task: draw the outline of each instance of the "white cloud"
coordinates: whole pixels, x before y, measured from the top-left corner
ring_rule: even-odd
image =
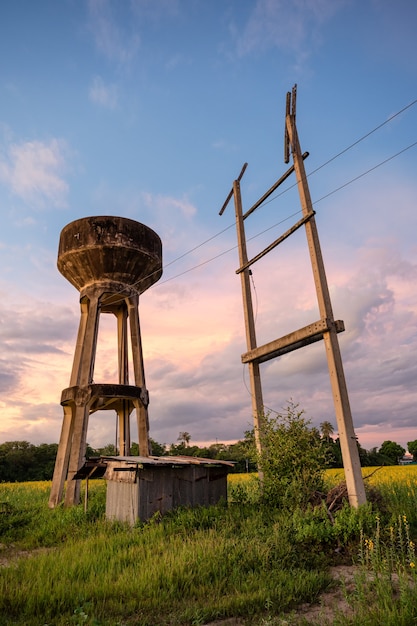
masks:
[[[222,151],[227,152],[233,152],[237,149],[236,145],[224,139],[220,139],[213,141],[212,144],[213,149]]]
[[[68,183],[61,177],[66,165],[66,146],[64,141],[54,138],[48,142],[32,141],[10,144],[7,148],[4,156],[0,156],[0,181],[8,187],[12,193],[26,201],[42,206],[46,204],[51,204],[56,207],[65,207],[68,191]]]
[[[158,441],[173,442],[181,429],[202,441],[238,439],[251,424],[251,406],[247,369],[240,363],[240,356],[246,349],[239,280],[234,274],[235,262],[227,257],[189,275],[183,280],[151,289],[141,299],[141,317],[147,385],[151,395],[150,416],[151,435]],[[417,349],[417,301],[414,288],[416,265],[377,249],[367,249],[354,255],[350,267],[333,276],[333,304],[346,324],[346,332],[339,335],[355,426],[362,444],[371,447],[391,438],[403,444],[415,437],[415,353]],[[46,304],[2,313],[3,329],[0,338],[6,360],[0,363],[0,385],[8,399],[0,440],[10,437],[9,423],[14,422],[14,432],[33,442],[57,440],[61,421],[60,392],[68,384],[78,320],[77,296],[74,291],[70,308]],[[334,411],[324,347],[321,342],[261,366],[265,405],[279,412],[292,397],[316,424],[328,419],[335,424]],[[306,288],[298,251],[290,265],[272,262],[256,280],[259,302],[258,326],[267,342],[318,318],[307,298],[296,295]],[[105,445],[115,424],[113,416],[107,415],[104,421],[92,418],[88,438],[91,445]],[[99,339],[105,352],[97,359],[96,378],[110,383],[110,365],[115,359],[115,346],[104,336]],[[27,408],[20,398],[30,398],[40,409],[31,408],[31,421],[27,419]],[[283,304],[289,300],[289,311],[282,312]],[[115,340],[116,330],[113,322],[111,339]],[[138,438],[132,425],[132,438]],[[371,430],[378,423],[378,431]],[[390,433],[395,426],[396,435]]]
[[[95,43],[98,50],[111,61],[116,61],[124,64],[130,62],[135,56],[138,50],[140,43],[139,35],[135,32],[127,32],[119,27],[112,14],[111,2],[108,0],[89,0],[90,25],[94,38]]]
[[[106,108],[115,109],[118,104],[118,87],[114,84],[108,84],[106,85],[100,76],[95,76],[89,90],[89,97],[92,102]]]
[[[302,57],[308,54],[308,49],[313,40],[317,39],[318,27],[333,16],[338,10],[346,4],[346,0],[296,0],[289,2],[282,0],[257,0],[247,22],[243,32],[235,32],[238,54],[242,56],[257,50],[265,50],[276,47],[286,50],[298,51]]]
[[[165,218],[173,217],[176,223],[179,214],[184,217],[187,218],[193,217],[197,211],[196,207],[184,196],[179,199],[171,196],[167,196],[160,194],[143,193],[143,198],[147,207],[151,207],[160,215]]]

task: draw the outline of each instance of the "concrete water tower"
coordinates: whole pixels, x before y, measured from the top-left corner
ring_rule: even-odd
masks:
[[[80,293],[81,315],[69,387],[63,390],[61,398],[64,414],[49,503],[51,509],[62,501],[66,479],[65,505],[78,504],[80,496],[80,481],[73,478],[85,460],[89,414],[103,410],[115,410],[118,421],[118,440],[119,454],[127,457],[130,453],[130,414],[136,410],[140,456],[149,456],[148,393],[146,389],[138,308],[140,295],[162,276],[162,244],[158,235],[150,228],[130,219],[108,216],[82,218],[70,223],[61,232],[58,256],[58,269]],[[114,314],[117,320],[118,381],[109,385],[93,381],[100,313]],[[129,357],[133,364],[134,384],[129,384]],[[129,353],[129,335],[131,349]]]

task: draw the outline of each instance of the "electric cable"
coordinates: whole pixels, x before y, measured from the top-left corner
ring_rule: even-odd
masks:
[[[416,141],[400,151],[384,160],[366,171],[347,182],[313,202],[313,204],[317,204],[324,199],[342,189],[352,183],[368,174],[417,145],[417,141]],[[192,271],[212,261],[237,248],[237,245],[222,252],[215,256],[172,277],[152,286],[156,287]],[[248,242],[276,227],[285,221],[299,214],[302,210],[298,210],[285,218],[247,239]]]
[[[255,396],[254,395],[251,391],[247,383],[247,382],[245,374],[247,370],[246,364],[242,364],[243,366],[242,375],[244,387],[245,387],[248,394],[251,398]],[[266,409],[270,412],[274,413],[277,415],[281,414],[280,413],[274,409],[264,404],[263,405],[264,409]]]
[[[417,103],[417,98],[407,105],[345,148],[319,166],[305,177],[308,178],[347,152]],[[359,175],[318,199],[312,204],[316,204],[326,198],[361,178],[408,150],[417,145],[416,141],[405,148]],[[162,281],[153,284],[151,287],[157,287],[167,283],[207,264],[215,260],[237,248],[236,245],[182,272]],[[174,259],[165,265],[164,269],[172,265],[193,252],[216,238],[234,226],[236,224],[232,223],[223,229]],[[297,211],[250,238],[249,241],[274,228],[297,214],[301,211]],[[295,183],[266,201],[261,206],[269,203],[285,194],[298,184]],[[157,270],[142,278],[133,286],[140,284],[144,280],[148,278],[159,271]],[[115,295],[121,294],[123,290],[112,294],[113,299]]]
[[[377,131],[390,122],[402,113],[417,103],[417,99],[416,99],[404,107],[399,111],[388,118],[383,122],[354,142],[321,165],[311,172],[310,172],[309,176],[314,174],[327,165],[351,149]]]
[[[344,154],[367,138],[390,122],[398,116],[416,104],[417,104],[417,99],[415,99],[396,113],[392,115],[383,122],[351,144],[323,163],[306,175],[307,179],[332,162]],[[294,183],[264,202],[262,206],[267,204],[280,197],[298,185]]]
[[[172,280],[190,272],[217,259],[226,254],[237,249],[238,245],[237,244],[204,261],[197,265],[187,269],[182,272],[171,277],[154,284],[152,287],[157,287],[162,285]],[[298,211],[284,218],[278,222],[271,226],[263,230],[248,238],[247,237],[247,241],[251,241],[262,235],[272,229],[290,219],[299,213],[299,209]],[[232,226],[236,226],[233,223]]]
[[[312,204],[316,204],[344,188],[375,170],[398,156],[403,153],[417,145],[417,141],[408,146],[397,153],[391,156],[359,175],[347,182],[330,192],[318,199]]]
[[[256,288],[253,275],[253,271],[251,270],[249,270],[249,274],[251,279],[253,291],[255,296],[255,307],[254,322],[258,321],[257,320],[258,312],[258,297]]]

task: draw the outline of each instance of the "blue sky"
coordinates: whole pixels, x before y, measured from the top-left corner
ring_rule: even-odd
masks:
[[[180,431],[188,431],[195,442],[237,440],[252,423],[248,375],[239,358],[246,350],[232,204],[221,218],[217,213],[244,162],[250,163],[242,181],[243,206],[249,208],[287,168],[283,160],[285,93],[298,84],[297,121],[302,150],[310,152],[306,166],[336,318],[345,320],[346,332],[339,335],[355,428],[361,444],[368,449],[390,438],[404,445],[417,437],[416,389],[417,377],[417,245],[416,241],[417,89],[417,4],[409,0],[295,0],[122,0],[3,0],[0,9],[0,199],[2,222],[0,232],[0,410],[0,441],[23,439],[36,443],[58,441],[62,421],[61,390],[68,386],[79,316],[78,293],[56,270],[59,233],[69,221],[90,215],[119,215],[143,222],[157,232],[163,241],[164,273],[160,281],[141,297],[141,317],[152,437],[167,444],[176,440]],[[259,345],[319,319],[304,233],[299,232],[252,268]],[[261,366],[265,406],[279,412],[292,398],[316,425],[327,419],[336,426],[322,342]],[[300,204],[290,182],[246,222],[250,256],[260,250],[300,218]],[[115,373],[112,320],[103,320],[95,379],[111,382]],[[115,419],[107,413],[91,416],[88,439],[94,447],[114,441]]]

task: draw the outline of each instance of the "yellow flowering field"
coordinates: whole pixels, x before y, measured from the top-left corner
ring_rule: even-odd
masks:
[[[403,485],[417,486],[417,465],[399,465],[397,466],[371,467],[362,467],[362,474],[368,483],[374,486],[388,486],[394,483],[399,483]],[[344,479],[344,470],[338,468],[326,470],[325,475],[327,481],[332,485],[336,484]]]
[[[417,486],[417,465],[405,465],[403,466],[365,467],[362,468],[362,474],[367,484],[374,486],[380,486],[389,487],[395,485],[400,485],[403,487],[409,486],[416,490]],[[228,484],[232,487],[239,484],[247,484],[257,479],[257,473],[242,473],[238,474],[228,474]],[[344,468],[337,468],[335,469],[329,469],[325,471],[325,479],[328,486],[332,487],[345,479]]]
[[[234,473],[228,475],[228,484],[233,485],[244,482],[245,483],[246,483],[258,477],[257,473]]]

